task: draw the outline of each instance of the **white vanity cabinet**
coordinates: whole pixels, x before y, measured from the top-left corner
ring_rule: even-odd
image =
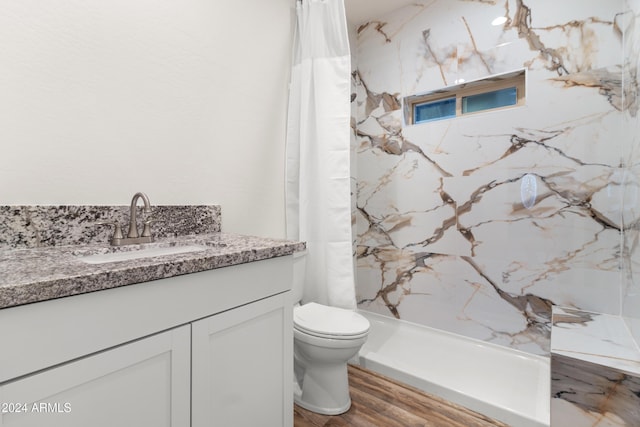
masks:
[[[255,262],[0,310],[0,427],[33,426],[152,427],[244,426],[289,427],[293,425],[292,379],[293,347],[290,291],[293,257],[286,256]]]
[[[151,426],[189,426],[190,410],[190,326],[184,326],[130,343],[10,382],[0,387],[0,427],[31,427],[54,426],[76,427]]]
[[[192,427],[214,427],[292,426],[293,416],[291,399],[293,395],[291,374],[293,367],[291,325],[291,302],[288,292],[192,323],[192,364],[194,375],[192,379]]]

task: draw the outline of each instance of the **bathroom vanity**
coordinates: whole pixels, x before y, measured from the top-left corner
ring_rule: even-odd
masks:
[[[293,347],[291,309],[292,253],[305,245],[294,242],[213,232],[181,237],[158,238],[156,242],[125,249],[133,252],[155,248],[191,248],[186,252],[167,253],[103,262],[100,256],[115,252],[101,245],[70,245],[33,248],[0,248],[0,337],[0,426],[225,426],[291,426],[293,421],[292,386]]]

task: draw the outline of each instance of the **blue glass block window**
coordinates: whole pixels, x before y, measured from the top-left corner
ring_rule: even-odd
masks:
[[[438,89],[429,92],[407,96],[403,98],[403,114],[404,124],[408,126],[416,124],[421,124],[444,119],[449,119],[492,110],[513,108],[525,105],[526,87],[526,70],[523,69],[472,81],[457,80],[456,85]]]
[[[417,104],[414,107],[414,118],[413,122],[414,124],[449,118],[456,116],[456,97]]]
[[[470,113],[497,108],[516,105],[517,103],[517,90],[515,86],[503,89],[462,97],[462,114]]]

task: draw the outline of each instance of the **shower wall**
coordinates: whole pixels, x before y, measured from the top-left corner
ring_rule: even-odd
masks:
[[[638,127],[636,97],[636,56],[628,59],[622,53],[636,52],[629,29],[636,27],[626,1],[578,0],[422,0],[358,27],[355,48],[353,124],[357,164],[356,193],[357,296],[359,308],[537,354],[548,354],[551,306],[555,304],[617,315],[624,310],[631,326],[640,309],[638,290],[632,281],[637,242],[635,175],[639,173],[637,140],[630,144],[630,133]],[[409,126],[403,124],[402,98],[518,69],[526,69],[526,106]],[[623,221],[635,231],[623,241]],[[508,18],[503,24],[491,25],[495,17]],[[530,197],[532,187],[522,183],[535,181],[535,198]]]
[[[638,244],[640,237],[640,194],[639,190],[640,182],[640,123],[635,106],[635,98],[638,88],[636,79],[640,58],[640,20],[636,19],[640,16],[640,0],[628,0],[627,5],[627,11],[625,15],[624,42],[624,68],[626,72],[623,79],[624,95],[634,102],[627,102],[627,113],[624,117],[625,162],[627,166],[625,178],[623,209],[624,237],[624,246],[623,257],[625,273],[624,277],[622,313],[636,342],[640,349],[640,249]]]

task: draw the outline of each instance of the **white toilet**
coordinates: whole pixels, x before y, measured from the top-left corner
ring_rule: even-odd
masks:
[[[304,288],[304,273],[306,252],[294,253],[294,276],[293,291],[294,307],[293,311],[294,329],[294,402],[304,408],[320,414],[334,415],[346,412],[351,407],[347,370],[347,361],[357,354],[361,347],[366,341],[370,325],[368,320],[354,311],[312,303],[300,305]]]

